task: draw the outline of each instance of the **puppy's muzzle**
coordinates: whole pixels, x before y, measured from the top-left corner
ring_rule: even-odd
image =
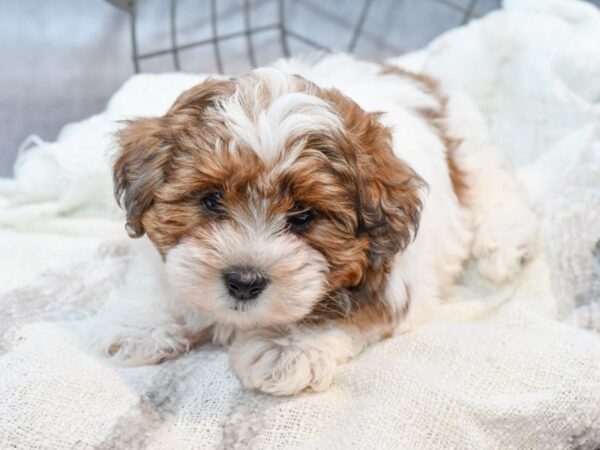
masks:
[[[238,300],[243,301],[255,299],[266,287],[269,281],[267,277],[258,270],[254,268],[240,267],[233,267],[224,272],[223,276],[224,282],[230,295]]]

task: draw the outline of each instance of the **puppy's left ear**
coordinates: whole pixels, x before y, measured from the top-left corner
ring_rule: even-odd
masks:
[[[422,204],[422,196],[426,183],[408,165],[393,154],[390,131],[379,123],[379,114],[371,113],[360,137],[361,149],[356,155],[358,186],[358,207],[359,231],[368,234],[371,243],[369,251],[370,263],[375,266],[381,265],[398,252],[404,249],[415,237],[418,229]]]

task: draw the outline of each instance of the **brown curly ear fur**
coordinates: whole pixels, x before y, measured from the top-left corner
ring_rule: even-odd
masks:
[[[358,155],[357,162],[360,191],[359,217],[360,225],[371,239],[370,260],[373,265],[379,265],[404,248],[414,239],[418,229],[422,204],[420,192],[426,183],[407,165],[392,153],[390,131],[378,124],[377,115],[370,114],[370,123],[367,128],[363,145],[367,151]]]
[[[157,118],[142,118],[128,121],[126,126],[117,135],[119,147],[114,163],[113,174],[116,201],[126,210],[128,234],[132,237],[141,237],[144,233],[142,218],[145,211],[151,206],[156,192],[168,175],[171,162],[177,153],[177,145],[175,140],[178,130],[195,128],[200,129],[203,113],[217,98],[233,93],[235,82],[228,80],[220,80],[208,79],[198,85],[182,93],[165,116]]]
[[[392,149],[392,140],[390,130],[382,125],[379,120],[381,114],[364,112],[356,103],[334,90],[327,90],[324,95],[334,106],[343,119],[352,148],[350,160],[354,160],[358,193],[357,201],[358,225],[358,232],[367,234],[370,238],[369,259],[371,266],[376,267],[385,263],[395,254],[406,247],[414,238],[418,228],[422,203],[420,194],[426,183],[405,163],[394,155]]]
[[[161,118],[143,118],[130,121],[118,134],[118,140],[120,149],[115,160],[113,176],[116,197],[119,205],[125,209],[127,218],[127,231],[131,237],[139,237],[143,235],[144,231],[141,223],[142,215],[152,203],[156,191],[164,181],[168,164],[172,151],[172,141],[168,128]]]

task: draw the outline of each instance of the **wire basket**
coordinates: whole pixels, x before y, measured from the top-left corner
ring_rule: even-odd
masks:
[[[233,31],[222,31],[220,24],[221,20],[218,9],[219,0],[203,0],[197,5],[208,9],[210,34],[207,38],[182,42],[179,20],[178,8],[181,0],[169,0],[167,17],[169,41],[167,46],[146,52],[140,51],[140,37],[138,31],[140,18],[138,13],[142,0],[106,0],[129,14],[131,50],[134,72],[140,72],[142,61],[169,55],[171,60],[173,69],[179,71],[182,66],[182,54],[194,48],[211,46],[215,67],[220,74],[224,72],[222,45],[226,42],[238,38],[245,39],[246,57],[250,67],[257,67],[257,47],[255,42],[257,35],[271,31],[277,32],[281,56],[289,57],[293,54],[289,43],[296,40],[311,49],[326,52],[339,51],[354,52],[364,30],[365,23],[373,6],[374,0],[355,0],[351,2],[356,12],[356,20],[350,26],[350,37],[347,43],[343,45],[338,44],[335,49],[307,35],[307,30],[296,30],[290,26],[287,13],[291,0],[270,0],[276,4],[276,13],[269,23],[255,26],[252,19],[252,10],[266,1],[240,0],[239,8],[243,17],[243,27]],[[478,15],[476,8],[480,0],[425,0],[457,12],[461,15],[461,21],[455,25],[463,24]]]

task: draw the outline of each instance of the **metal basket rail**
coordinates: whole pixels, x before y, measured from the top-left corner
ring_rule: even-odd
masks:
[[[141,69],[141,61],[166,55],[171,55],[173,67],[177,71],[181,70],[181,53],[194,48],[211,45],[216,67],[219,73],[223,73],[223,60],[221,46],[223,42],[236,38],[244,37],[246,44],[246,54],[251,67],[257,67],[256,50],[253,36],[268,31],[277,31],[282,54],[285,58],[291,56],[289,41],[296,40],[316,50],[331,52],[331,48],[318,42],[302,33],[291,29],[286,20],[286,0],[275,0],[277,5],[277,18],[270,24],[258,26],[252,26],[251,11],[254,6],[250,0],[242,0],[243,28],[237,31],[226,33],[220,33],[218,12],[217,8],[218,0],[207,0],[210,22],[210,37],[204,39],[183,43],[179,42],[178,24],[177,20],[178,0],[169,0],[169,45],[165,48],[143,53],[139,49],[138,34],[137,30],[139,0],[106,0],[112,4],[127,12],[129,16],[132,59],[134,70],[138,74]],[[361,0],[359,16],[352,28],[351,36],[348,44],[344,47],[347,52],[353,52],[362,34],[373,0]],[[461,13],[463,25],[476,15],[475,8],[479,0],[469,0],[467,4],[463,5],[451,0],[429,0],[445,6]]]

